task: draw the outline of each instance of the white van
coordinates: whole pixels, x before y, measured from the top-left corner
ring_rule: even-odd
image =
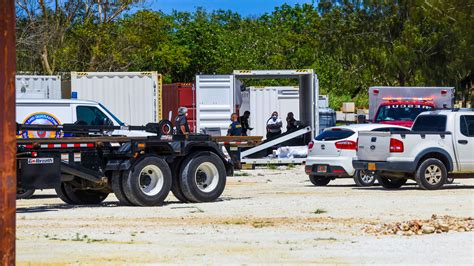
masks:
[[[54,100],[50,99],[16,99],[16,122],[23,124],[33,124],[54,125],[78,123],[84,125],[105,125],[124,126],[126,125],[122,122],[101,104],[93,101],[69,99]],[[24,138],[54,138],[61,137],[59,133],[42,131],[23,131],[19,137]],[[149,136],[154,135],[143,131],[114,130],[112,135],[123,135],[132,137]]]

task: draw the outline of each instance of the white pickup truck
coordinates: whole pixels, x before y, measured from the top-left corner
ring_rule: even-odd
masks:
[[[470,110],[440,110],[421,113],[416,119],[410,132],[359,132],[357,147],[357,156],[353,161],[353,165],[356,170],[374,171],[379,183],[385,188],[392,189],[398,188],[405,184],[408,179],[414,179],[421,188],[431,190],[440,188],[451,178],[461,178],[474,177],[474,112]]]

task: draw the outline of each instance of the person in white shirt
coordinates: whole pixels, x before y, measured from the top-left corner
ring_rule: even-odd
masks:
[[[268,140],[271,139],[277,138],[282,132],[282,122],[280,118],[278,116],[278,112],[274,111],[272,114],[272,115],[267,121],[266,130],[267,128],[267,134],[266,136]]]

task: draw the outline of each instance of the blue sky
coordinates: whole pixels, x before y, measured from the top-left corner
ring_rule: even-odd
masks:
[[[209,11],[220,9],[229,10],[240,13],[241,15],[246,16],[260,15],[264,13],[273,11],[275,7],[286,3],[290,5],[308,3],[312,3],[314,0],[150,0],[146,2],[145,7],[155,10],[161,10],[166,13],[170,13],[172,10],[185,11],[194,11],[198,7],[202,7]]]

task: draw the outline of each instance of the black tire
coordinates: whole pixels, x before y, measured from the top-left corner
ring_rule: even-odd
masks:
[[[377,175],[376,177],[378,182],[383,188],[388,189],[395,189],[399,188],[404,185],[407,181],[407,179],[405,178],[392,178],[382,177]]]
[[[376,178],[374,173],[372,172],[367,171],[363,170],[357,170],[354,175],[353,178],[357,186],[362,187],[364,187],[373,186],[375,182]]]
[[[111,186],[114,193],[119,202],[120,205],[129,206],[133,205],[129,199],[126,196],[122,186],[122,176],[124,172],[125,171],[115,171],[112,173],[111,182]]]
[[[417,169],[415,175],[415,179],[417,183],[422,189],[429,190],[435,190],[441,188],[447,181],[447,175],[448,175],[446,167],[440,160],[434,158],[430,158],[422,162]]]
[[[170,191],[172,183],[172,176],[170,168],[166,161],[160,158],[152,156],[148,156],[135,163],[130,170],[124,172],[122,176],[122,187],[125,195],[128,200],[135,205],[142,206],[157,206],[162,205],[165,199],[168,195]]]
[[[202,153],[198,153],[191,157],[183,163],[180,173],[180,186],[184,197],[190,202],[210,202],[216,200],[223,193],[226,183],[226,168],[220,157],[211,152],[204,152]]]
[[[454,178],[453,177],[449,177],[449,175],[446,180],[446,184],[453,184],[454,182]]]
[[[70,201],[75,205],[92,205],[99,204],[104,201],[107,197],[109,193],[104,192],[96,190],[92,190],[88,189],[87,190],[81,189],[76,189],[70,182],[62,183],[65,194]]]
[[[330,178],[324,177],[318,177],[311,175],[310,174],[309,178],[312,184],[316,186],[326,186],[331,180]]]
[[[172,175],[173,175],[171,191],[176,198],[181,202],[186,203],[190,202],[189,201],[184,195],[181,189],[180,178],[181,167],[182,163],[176,163],[172,165],[171,164]]]
[[[16,199],[28,199],[32,197],[35,191],[35,189],[23,189],[19,187],[17,188]]]
[[[172,123],[168,120],[164,119],[166,120],[161,120],[158,124],[158,134],[161,135],[172,135],[173,133],[173,127]]]
[[[62,183],[57,187],[55,189],[56,193],[60,199],[64,202],[68,204],[73,205],[77,204],[68,197],[64,188],[64,183]]]

